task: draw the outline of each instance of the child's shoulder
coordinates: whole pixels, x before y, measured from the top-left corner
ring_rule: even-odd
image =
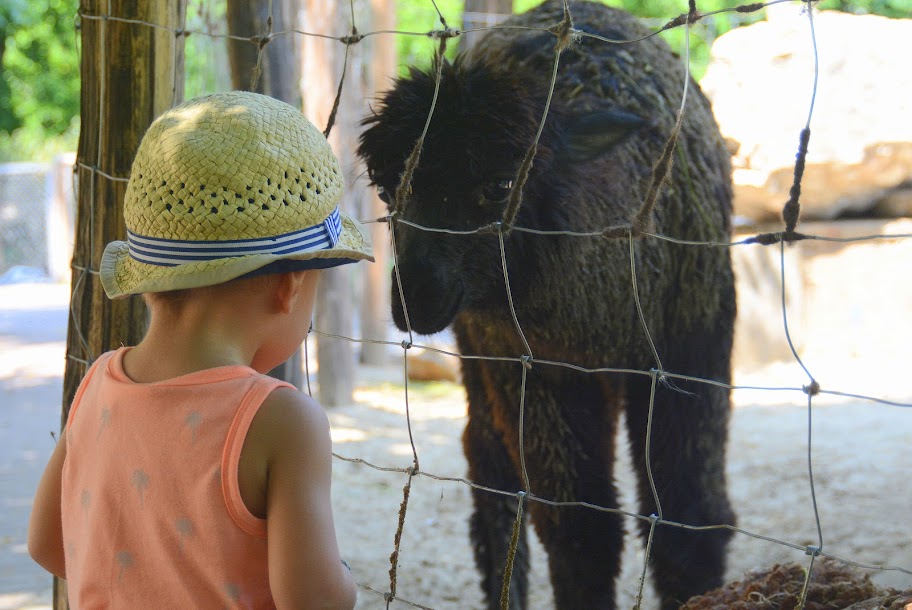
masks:
[[[326,412],[316,400],[300,391],[289,387],[279,387],[272,391],[265,399],[253,420],[247,439],[260,444],[263,448],[288,446],[288,443],[311,442],[329,437],[329,422]]]

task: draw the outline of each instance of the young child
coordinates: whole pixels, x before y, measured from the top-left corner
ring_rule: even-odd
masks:
[[[339,554],[330,503],[331,445],[327,416],[314,400],[264,373],[287,359],[305,339],[311,320],[319,269],[372,258],[367,232],[337,209],[343,185],[340,167],[322,134],[293,107],[256,93],[230,92],[197,98],[165,112],[151,126],[140,144],[126,191],[124,209],[129,240],[107,245],[101,266],[102,284],[111,299],[142,293],[151,309],[149,332],[137,346],[105,353],[91,366],[75,396],[65,430],[38,486],[29,529],[28,550],[36,562],[67,582],[73,608],[353,608],[356,596],[355,582]]]

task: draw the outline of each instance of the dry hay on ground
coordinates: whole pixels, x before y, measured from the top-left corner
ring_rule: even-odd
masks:
[[[808,588],[805,610],[912,610],[912,588],[902,592],[895,589],[882,589],[871,582],[869,576],[838,561],[825,558],[815,563]],[[680,610],[792,610],[798,607],[807,572],[804,565],[794,564],[778,564],[767,570],[750,573],[743,579],[689,600]]]

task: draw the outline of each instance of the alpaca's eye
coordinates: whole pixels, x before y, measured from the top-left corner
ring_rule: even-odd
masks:
[[[513,186],[513,179],[504,179],[488,184],[483,188],[482,193],[483,198],[488,202],[493,203],[502,203],[508,199]]]
[[[382,201],[388,205],[392,203],[392,198],[389,192],[383,187],[378,185],[376,188],[377,195]]]

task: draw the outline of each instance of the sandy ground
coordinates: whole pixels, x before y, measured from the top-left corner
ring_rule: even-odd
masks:
[[[67,287],[51,285],[0,286],[0,610],[50,607],[50,577],[28,559],[25,547],[27,520],[35,486],[54,442],[50,433],[58,428],[66,326]],[[912,490],[908,476],[912,455],[912,409],[832,396],[814,399],[812,449],[815,488],[826,552],[869,565],[912,569]],[[816,543],[816,529],[808,476],[808,412],[805,396],[799,391],[737,390],[735,396],[728,471],[733,501],[744,531],[802,546]],[[467,472],[459,441],[465,421],[464,393],[459,385],[444,383],[409,383],[409,416],[406,420],[402,366],[360,370],[361,380],[355,403],[331,411],[335,452],[345,458],[358,458],[383,467],[406,468],[413,462],[408,423],[422,470],[437,475],[460,478]],[[469,488],[461,482],[443,482],[419,475],[413,481],[400,548],[396,596],[430,608],[480,608],[482,599],[468,541],[467,522],[471,504]],[[341,547],[362,587],[357,608],[385,608],[382,593],[389,591],[389,565],[406,473],[381,471],[339,459],[334,464],[334,504]],[[823,342],[804,359],[824,387],[912,403],[912,384],[905,369],[909,348],[878,360],[870,354],[845,354]],[[737,579],[747,570],[769,566],[777,562],[809,560],[801,550],[737,533],[731,546],[728,579]],[[736,376],[738,384],[796,388],[808,381],[796,364],[779,364]],[[633,607],[644,558],[638,540],[628,539],[619,587],[620,609]],[[544,553],[533,536],[531,609],[552,608]],[[912,587],[912,574],[894,570],[875,570],[871,575],[878,584]],[[631,480],[626,455],[616,469],[625,509],[633,510]],[[654,607],[654,598],[647,585],[643,608]],[[894,336],[880,336],[880,345],[897,342]],[[397,599],[390,607],[410,607]]]

